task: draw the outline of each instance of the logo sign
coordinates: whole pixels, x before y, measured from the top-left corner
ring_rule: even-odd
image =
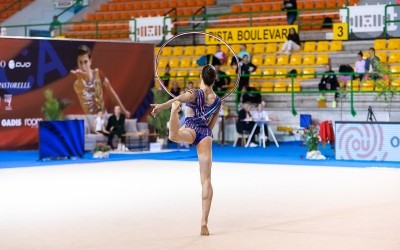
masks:
[[[399,133],[400,129],[400,123],[366,123],[348,122],[350,123],[342,122],[336,122],[336,159],[341,160],[356,160],[379,161],[400,161],[400,137]]]
[[[157,42],[162,41],[163,37],[163,30],[170,31],[173,27],[171,20],[171,18],[165,18],[165,27],[164,24],[164,17],[148,17],[144,18],[136,18],[136,27],[134,21],[130,21],[130,32],[135,32],[135,27],[136,29],[136,41],[152,41]],[[168,39],[172,37],[170,33],[165,36],[165,39]],[[134,40],[134,36],[132,34],[130,39]]]
[[[348,7],[350,15],[349,19],[350,21],[350,28],[351,32],[358,33],[378,32],[380,33],[384,30],[385,22],[384,24],[385,16],[385,5],[362,5],[358,6]],[[387,20],[397,20],[397,15],[394,10],[394,8],[387,8]],[[347,9],[340,9],[340,18],[342,22],[346,22],[347,18]],[[397,23],[388,23],[387,28],[388,31],[393,31],[397,30]]]
[[[270,26],[252,27],[230,28],[216,28],[206,29],[206,33],[209,33],[220,38],[230,44],[260,43],[277,42],[285,42],[289,34],[289,30],[293,28],[298,32],[298,25],[287,25],[285,26]],[[206,40],[206,44],[217,44],[221,42],[207,35]]]
[[[19,62],[19,61],[17,62],[13,60],[11,60],[8,62],[8,66],[10,69],[19,68],[30,68],[31,64],[31,62]],[[0,66],[1,68],[1,64]]]

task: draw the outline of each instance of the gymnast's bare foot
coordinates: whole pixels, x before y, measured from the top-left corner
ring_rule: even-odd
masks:
[[[201,230],[200,235],[204,236],[208,236],[209,235],[209,231],[207,225],[207,223],[202,223],[201,228]]]
[[[174,101],[171,106],[171,112],[177,111],[181,110],[180,109],[181,102],[177,101]]]

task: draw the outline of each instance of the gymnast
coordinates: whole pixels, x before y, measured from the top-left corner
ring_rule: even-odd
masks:
[[[200,235],[209,235],[208,226],[208,220],[213,194],[213,189],[211,183],[212,147],[212,130],[216,123],[221,105],[221,99],[214,92],[212,87],[218,75],[213,65],[205,65],[201,72],[201,80],[200,89],[191,89],[184,93],[162,104],[152,104],[153,109],[151,114],[155,117],[160,111],[171,107],[169,131],[169,140],[176,142],[182,142],[196,145],[200,168],[200,173],[202,189],[202,217]],[[179,117],[180,103],[187,103],[185,124],[180,129]]]

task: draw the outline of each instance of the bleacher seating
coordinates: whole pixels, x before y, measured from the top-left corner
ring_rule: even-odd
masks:
[[[0,18],[0,22],[1,22],[15,14],[16,12],[30,4],[34,0],[21,0],[21,3],[14,4],[15,1],[7,0],[0,0],[0,14],[1,12]]]
[[[85,21],[102,21],[98,28],[100,33],[97,38],[102,39],[129,39],[129,25],[128,20],[133,18],[155,16],[163,16],[169,11],[175,7],[177,16],[190,16],[197,12],[201,7],[214,5],[217,1],[213,0],[167,0],[161,1],[133,0],[113,0],[109,2],[102,4],[98,10],[94,13],[89,13],[86,17]],[[88,39],[95,38],[96,25],[93,23],[91,24],[75,24],[71,31],[70,31],[65,34],[66,37],[77,38],[84,38]],[[188,21],[188,18],[181,19]]]

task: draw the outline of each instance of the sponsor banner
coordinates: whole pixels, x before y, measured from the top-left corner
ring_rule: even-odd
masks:
[[[336,159],[341,160],[356,160],[379,161],[400,161],[400,137],[399,133],[400,129],[400,123],[385,123],[349,122],[336,122],[335,127]]]
[[[225,41],[229,44],[235,44],[258,43],[281,42],[286,41],[289,33],[289,29],[293,28],[298,32],[298,25],[286,25],[284,26],[269,26],[251,27],[229,28],[214,28],[206,29],[206,32],[218,37]],[[221,42],[209,36],[206,36],[206,44],[217,44]]]
[[[77,0],[53,0],[53,4],[55,8],[67,8],[72,6]],[[83,7],[84,6],[88,5],[88,0],[83,0],[82,3]]]
[[[0,150],[25,149],[36,149],[38,144],[38,123],[43,120],[42,108],[45,102],[44,91],[48,89],[52,90],[54,96],[64,108],[63,115],[84,114],[95,114],[99,111],[112,113],[115,105],[123,106],[127,114],[131,113],[131,118],[139,110],[145,109],[144,104],[152,84],[154,75],[154,46],[149,44],[94,41],[30,39],[26,38],[1,38],[0,44],[0,105]],[[77,49],[84,44],[92,54],[79,55]],[[77,69],[83,71],[82,75],[75,73]],[[135,116],[140,119],[140,115]]]
[[[381,36],[385,26],[385,18],[389,20],[398,20],[398,15],[395,11],[394,7],[387,8],[387,16],[385,17],[385,5],[360,5],[348,7],[350,15],[351,16],[347,17],[348,13],[346,9],[340,9],[340,18],[342,22],[346,22],[349,17],[350,32],[360,38],[372,38],[376,37]],[[398,31],[398,23],[388,23],[387,30],[389,34]]]
[[[172,29],[173,27],[172,23],[171,18],[165,18],[165,24],[164,21],[164,17],[147,17],[143,18],[136,18],[135,21],[130,21],[130,31],[131,33],[135,32],[135,27],[136,29],[136,41],[143,41],[158,42],[162,41],[163,37],[163,31],[164,29],[168,31]],[[165,36],[165,39],[169,39],[173,36],[170,33]],[[131,34],[131,40],[134,40],[134,36]],[[135,26],[136,21],[136,27]]]

